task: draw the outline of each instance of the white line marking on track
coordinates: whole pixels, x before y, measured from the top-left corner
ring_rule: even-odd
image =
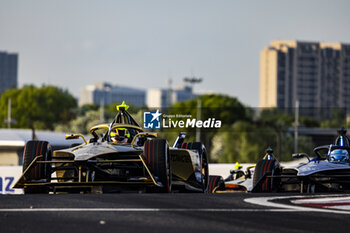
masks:
[[[295,199],[306,198],[320,198],[325,197],[335,198],[340,196],[328,195],[309,195],[307,196],[285,196],[269,197],[265,197],[247,198],[243,200],[248,203],[257,205],[270,207],[282,209],[286,209],[303,212],[319,212],[330,213],[345,214],[349,215],[350,211],[347,211],[335,210],[318,208],[306,207],[297,206],[273,202],[271,202],[275,200],[288,199],[292,199],[297,198]]]
[[[186,209],[188,208],[180,209],[173,209],[151,208],[6,208],[8,209],[2,208],[4,209],[0,209],[0,212],[294,212],[299,210],[281,208],[283,209],[225,209],[214,209],[216,208],[210,209]]]
[[[344,210],[348,210],[349,211],[350,210],[350,206],[349,205],[345,205],[343,206],[337,206],[325,207],[323,208],[331,209]]]
[[[327,203],[325,202],[333,203],[337,203],[350,202],[350,196],[346,196],[344,197],[330,197],[324,198],[326,197],[316,198],[311,198],[313,199],[307,198],[302,198],[293,200],[292,203],[298,204],[303,203]]]

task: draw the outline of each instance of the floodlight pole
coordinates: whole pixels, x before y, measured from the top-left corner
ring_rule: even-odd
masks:
[[[299,102],[300,101],[296,100],[295,105],[295,117],[294,128],[295,126],[294,135],[294,153],[298,153],[298,134],[299,118]]]
[[[8,117],[7,122],[9,130],[11,127],[11,120],[12,122],[11,115],[11,98],[9,98],[8,101]]]
[[[104,108],[104,104],[105,106],[104,101],[105,103],[104,99],[104,95],[102,99],[101,98],[100,109],[100,122],[103,123],[105,122],[105,118],[104,115],[105,117]]]
[[[200,83],[204,80],[202,78],[192,77],[186,77],[182,80],[186,83],[189,83],[191,86],[191,99],[193,99],[193,96],[194,84]],[[201,118],[201,111],[202,103],[200,99],[198,99],[197,106],[197,120],[200,120]],[[200,142],[201,136],[200,128],[197,127],[196,130],[196,141],[199,142]]]
[[[204,80],[202,78],[192,77],[186,77],[182,80],[186,83],[189,83],[191,86],[191,99],[193,99],[193,96],[194,84],[200,83]]]

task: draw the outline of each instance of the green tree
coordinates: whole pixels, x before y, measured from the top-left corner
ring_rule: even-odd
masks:
[[[101,114],[101,109],[97,104],[84,105],[76,109],[77,114],[78,112],[76,119],[72,120],[67,124],[57,124],[54,131],[88,134],[90,129],[90,128],[96,125],[106,123],[111,123],[118,112],[117,111],[116,106],[121,103],[113,103],[104,107],[104,122],[101,122],[100,118]],[[142,128],[142,116],[143,110],[130,106],[128,111],[133,117],[140,125]]]
[[[292,135],[286,131],[281,131],[279,132],[270,126],[266,125],[253,124],[250,122],[238,121],[232,125],[224,127],[218,131],[213,138],[213,145],[211,153],[214,161],[226,163],[241,162],[249,162],[254,163],[263,156],[267,147],[271,147],[274,151],[275,156],[282,161],[286,161],[290,160],[294,149],[294,139]],[[314,146],[310,137],[300,136],[298,141],[299,143],[299,152],[304,152],[312,155]],[[280,144],[280,148],[278,149],[278,144]]]
[[[171,107],[170,113],[175,114],[189,114],[193,117],[197,117],[197,108],[198,100],[202,101],[201,102],[201,118],[204,119],[213,118],[222,120],[222,124],[231,124],[238,120],[251,120],[252,116],[252,112],[247,108],[236,98],[225,95],[215,94],[210,94],[208,95],[203,95],[195,99],[193,99],[183,102],[179,102],[175,104]]]
[[[282,125],[288,127],[292,127],[294,123],[295,119],[295,117],[292,113],[288,113],[284,110],[286,109],[272,108],[264,108],[259,114],[257,121],[261,123],[273,125]],[[301,126],[306,127],[319,127],[321,123],[317,120],[313,118],[302,116],[299,117],[299,122]]]
[[[173,115],[179,114],[184,115],[191,115],[192,118],[197,118],[198,101],[201,101],[201,120],[206,120],[210,118],[214,118],[222,122],[222,126],[226,125],[230,125],[239,120],[252,121],[252,112],[247,108],[236,98],[224,95],[214,94],[208,95],[203,95],[195,99],[192,99],[185,102],[180,102],[173,105],[166,114]],[[212,150],[211,149],[212,143],[212,139],[218,130],[219,129],[209,129],[201,128],[201,140],[206,146],[208,151]],[[191,141],[195,140],[196,128],[191,128],[185,129],[177,128],[174,130],[169,130],[163,133],[168,135],[168,139],[174,139],[179,131],[186,131]],[[174,120],[185,120],[188,118],[181,118],[181,117]]]
[[[88,134],[91,127],[102,123],[104,122],[100,122],[100,114],[99,110],[89,110],[91,111],[87,111],[84,115],[78,116],[78,117],[67,124],[57,124],[55,128],[55,131],[65,132],[74,133]]]
[[[6,91],[3,93],[0,99],[0,126],[5,128],[6,124],[3,122],[7,118],[8,104],[8,99],[11,98],[12,106],[12,118],[16,119],[16,123],[12,125],[12,127],[21,128],[29,128],[33,126],[39,129],[48,129],[52,130],[54,128],[54,124],[59,123],[66,123],[75,117],[73,110],[77,106],[76,99],[66,91],[53,86],[42,86],[40,89],[32,85],[30,86],[26,86],[21,89],[14,89]]]
[[[85,104],[79,107],[75,110],[76,116],[83,116],[89,111],[95,111],[99,110],[99,106],[96,104]]]
[[[259,114],[257,121],[258,122],[265,124],[275,124],[287,126],[292,126],[292,125],[294,121],[294,116],[290,114],[289,114],[282,109],[276,108],[264,108]]]
[[[343,109],[336,108],[332,110],[330,119],[322,121],[321,123],[321,127],[324,128],[340,128],[345,126],[346,124],[346,111]]]
[[[255,162],[268,146],[274,147],[276,143],[276,132],[267,127],[259,127],[249,122],[243,121],[239,121],[229,126],[223,127],[213,138],[214,143],[213,148],[211,152],[214,161],[221,162],[231,163],[236,162]]]

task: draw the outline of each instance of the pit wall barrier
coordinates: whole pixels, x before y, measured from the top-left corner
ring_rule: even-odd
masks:
[[[14,185],[20,177],[22,173],[22,166],[1,166],[0,169],[0,194],[23,194],[23,190],[21,189],[14,189],[13,187]]]

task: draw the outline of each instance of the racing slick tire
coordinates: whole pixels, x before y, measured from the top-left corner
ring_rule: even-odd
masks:
[[[266,173],[266,175],[279,175],[280,171],[278,160],[274,159],[269,160],[264,159],[260,160],[259,160],[255,167],[255,168],[253,176],[253,188],[252,192],[270,192],[276,190],[278,187],[279,179],[275,178],[268,178],[264,177]]]
[[[222,176],[209,176],[209,180],[208,193],[215,193],[215,191],[223,188],[224,186],[224,180]]]
[[[160,191],[170,193],[172,189],[172,174],[170,164],[170,155],[168,142],[164,139],[152,139],[146,141],[144,148],[144,154],[145,160],[151,172],[164,186]]]
[[[52,149],[50,145],[47,141],[36,141],[28,141],[25,146],[23,156],[23,173],[27,169],[32,162],[37,156],[42,155],[42,157],[37,159],[37,161],[48,161],[52,160]],[[51,182],[51,164],[34,164],[27,173],[26,176],[26,180],[41,180],[44,182]],[[45,187],[37,185],[39,186],[24,187],[24,194],[37,193],[48,193],[49,190]]]
[[[185,143],[181,144],[179,148],[185,149],[196,150],[197,150],[200,157],[200,164],[202,179],[202,189],[203,193],[207,193],[208,192],[209,178],[209,170],[208,165],[209,163],[207,151],[203,143],[199,142],[191,142],[189,143]]]

